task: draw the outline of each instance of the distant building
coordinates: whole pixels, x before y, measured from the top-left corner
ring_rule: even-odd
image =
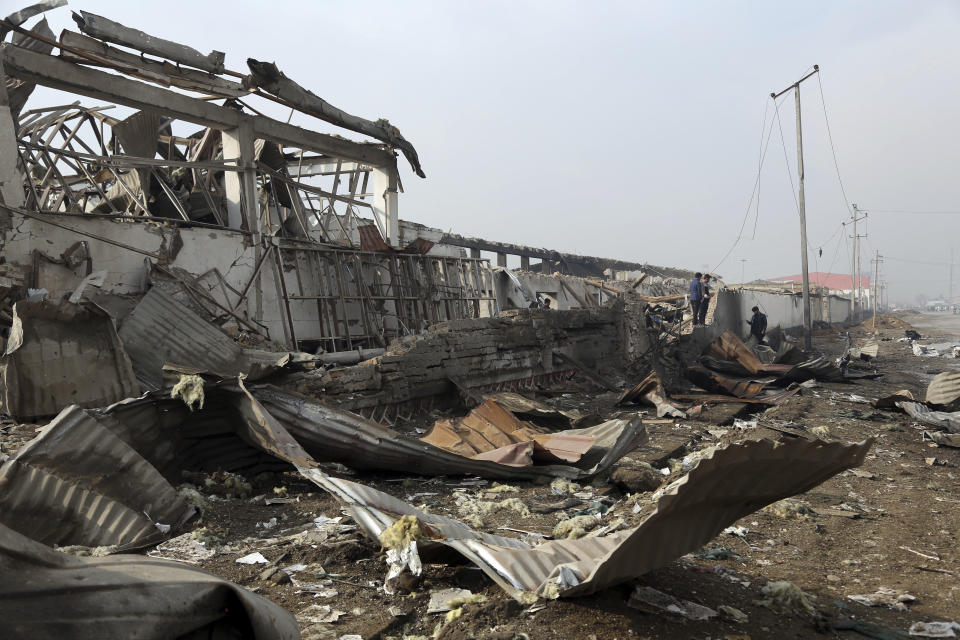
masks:
[[[826,290],[831,294],[845,297],[849,297],[851,291],[852,279],[849,274],[816,272],[810,272],[809,277],[810,286]],[[798,289],[802,283],[802,274],[768,279],[768,282],[787,284],[788,283],[795,285]],[[865,304],[870,304],[871,289],[869,276],[862,276],[859,283],[863,289]]]

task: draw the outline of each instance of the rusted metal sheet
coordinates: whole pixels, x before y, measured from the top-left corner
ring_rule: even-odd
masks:
[[[703,354],[721,360],[736,362],[745,368],[751,375],[764,374],[781,374],[787,372],[791,367],[787,365],[764,364],[750,348],[732,332],[728,330],[723,333],[713,342],[705,348]]]
[[[392,247],[386,244],[381,234],[376,225],[358,225],[357,228],[360,238],[360,247],[362,251],[370,251],[385,252],[392,251]]]
[[[99,558],[78,558],[59,552],[0,525],[0,565],[3,569],[0,591],[3,614],[0,629],[5,638],[80,638],[160,640],[170,638],[244,637],[259,640],[295,640],[301,638],[295,617],[277,605],[243,587],[182,563],[133,555],[115,555]]]
[[[161,541],[191,518],[195,510],[183,500],[158,469],[138,452],[148,448],[132,434],[140,425],[130,419],[121,425],[103,413],[71,406],[61,412],[42,432],[0,467],[0,522],[28,537],[47,544],[99,546],[116,545],[125,548],[138,547]],[[154,435],[158,449],[169,446],[170,432]]]
[[[162,368],[165,364],[186,365],[199,370],[229,377],[246,372],[249,366],[241,347],[216,327],[203,319],[157,287],[153,287],[121,325],[119,334],[130,357],[138,380],[149,389],[159,389],[163,382]]]
[[[13,308],[13,323],[6,351],[1,358],[4,410],[19,420],[27,420],[54,415],[69,403],[86,407],[103,406],[140,393],[131,364],[109,315],[94,306],[27,299],[16,303]]]
[[[566,430],[565,435],[590,437],[594,445],[577,466],[561,464],[544,464],[528,467],[520,467],[464,457],[425,442],[402,438],[397,432],[355,414],[325,406],[314,399],[280,390],[269,386],[254,387],[252,392],[265,411],[278,421],[305,450],[317,460],[341,462],[357,469],[386,470],[408,472],[412,470],[425,475],[459,475],[472,474],[494,479],[511,479],[556,476],[574,479],[590,477],[605,470],[641,443],[646,435],[641,418],[619,419],[586,429]]]
[[[579,412],[559,410],[544,403],[534,400],[513,392],[499,392],[494,394],[485,395],[485,398],[495,400],[497,404],[519,417],[545,426],[554,426],[561,425],[564,429],[571,426],[584,418]]]
[[[955,411],[960,408],[960,372],[956,371],[947,371],[934,376],[927,388],[925,395],[925,402],[948,411]]]
[[[699,365],[693,365],[686,368],[684,372],[688,379],[698,386],[713,393],[726,394],[741,398],[754,398],[760,396],[768,385],[764,382],[729,378],[709,370]]]
[[[428,433],[419,440],[465,457],[483,460],[489,460],[513,466],[527,466],[535,463],[576,462],[594,445],[594,437],[584,434],[570,435],[566,432],[552,433],[521,420],[494,398],[489,398],[463,418],[438,420]]]
[[[648,376],[635,386],[624,391],[616,403],[621,405],[641,400],[657,408],[657,417],[662,417],[668,415],[676,417],[687,417],[684,412],[671,404],[657,372],[653,370]]]

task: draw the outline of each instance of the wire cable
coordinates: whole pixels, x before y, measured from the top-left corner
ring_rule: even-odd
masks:
[[[757,174],[741,226],[736,239],[720,261],[715,265],[711,271],[715,272],[718,270],[741,241],[746,223],[755,198],[758,192],[762,170],[766,155],[769,149],[769,144],[773,129],[773,119],[771,120],[769,131],[767,134],[765,146],[762,150],[758,164],[758,170]],[[775,103],[775,111],[779,112],[779,104]],[[767,108],[765,108],[764,123],[764,128],[766,119]],[[762,128],[761,134],[764,132]]]
[[[844,202],[844,204],[849,214],[851,210],[850,202],[846,194],[844,184],[841,177],[835,146],[833,141],[831,128],[829,122],[821,80],[822,70],[817,76],[821,99],[828,137],[835,166],[837,176]]]

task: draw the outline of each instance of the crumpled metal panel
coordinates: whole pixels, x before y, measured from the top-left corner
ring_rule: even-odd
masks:
[[[424,512],[379,491],[340,479],[332,479],[316,469],[301,469],[301,473],[346,503],[353,517],[374,538],[402,515],[413,515],[440,537],[436,541],[420,544],[426,554],[432,545],[444,545],[457,551],[480,568],[510,595],[520,597],[523,592],[546,593],[551,582],[556,585],[561,596],[583,595],[635,578],[702,546],[735,521],[775,501],[809,490],[834,475],[861,464],[872,443],[872,439],[855,445],[798,439],[786,442],[748,441],[716,450],[687,475],[657,492],[657,508],[636,528],[608,536],[552,541],[531,548],[523,542],[475,531],[457,521]]]
[[[116,555],[100,558],[76,558],[54,550],[0,525],[0,569],[3,573],[0,588],[3,615],[0,621],[0,636],[15,638],[78,638],[163,640],[182,637],[225,638],[241,637],[262,640],[295,640],[301,637],[295,617],[277,605],[237,585],[182,563],[132,555]]]
[[[729,394],[741,398],[754,398],[760,396],[767,387],[767,383],[758,381],[729,378],[709,370],[700,365],[693,365],[686,368],[684,372],[688,379],[698,386],[713,393]]]
[[[951,412],[935,411],[920,403],[912,402],[896,402],[897,406],[904,410],[907,414],[922,423],[937,427],[951,433],[960,433],[960,412]]]
[[[931,381],[927,388],[925,395],[925,401],[931,405],[936,405],[949,411],[953,411],[960,408],[960,371],[948,371],[936,375]]]
[[[767,364],[763,363],[756,354],[734,333],[728,329],[704,349],[703,355],[726,361],[737,362],[752,375],[763,374],[783,374],[791,368],[787,365]]]
[[[61,412],[40,434],[0,467],[0,522],[30,538],[48,544],[98,546],[117,545],[126,549],[160,542],[166,536],[156,524],[169,525],[173,532],[191,518],[195,510],[180,497],[176,490],[151,463],[138,453],[137,448],[110,429],[108,420],[101,420],[96,412],[71,406]]]
[[[165,364],[184,365],[202,371],[230,377],[245,373],[249,366],[241,348],[223,332],[165,293],[159,287],[153,287],[124,321],[119,332],[138,379],[147,389],[156,390],[163,385],[162,369]]]
[[[103,406],[140,393],[131,364],[109,315],[93,306],[29,299],[17,302],[13,308],[13,323],[6,351],[0,359],[2,367],[3,407],[6,412],[22,421],[56,415],[66,404],[77,404],[87,407]]]
[[[552,432],[520,419],[496,397],[489,397],[466,416],[459,418],[438,420],[420,440],[456,454],[471,458],[494,461],[513,466],[528,466],[535,463],[576,462],[593,447],[594,437],[588,433],[570,434],[568,430]],[[511,398],[507,404],[528,408]]]
[[[641,417],[615,420],[604,428],[619,429],[619,435],[611,445],[603,449],[599,460],[592,466],[583,468],[559,464],[516,467],[489,461],[466,458],[423,442],[403,438],[397,432],[355,414],[325,406],[313,399],[266,386],[253,388],[253,394],[269,414],[280,422],[308,453],[320,461],[342,462],[353,468],[386,471],[415,472],[426,475],[460,475],[471,474],[493,479],[511,479],[556,476],[574,479],[591,477],[605,470],[644,441],[646,436]],[[586,430],[568,430],[573,435],[588,435]]]
[[[639,383],[633,387],[625,390],[618,399],[617,404],[620,405],[636,401],[640,399],[657,408],[657,417],[663,417],[667,415],[675,417],[685,418],[686,414],[670,402],[663,385],[656,371],[652,371]]]

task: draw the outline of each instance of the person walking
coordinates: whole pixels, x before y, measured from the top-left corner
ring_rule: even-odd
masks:
[[[711,278],[710,274],[704,274],[701,281],[702,295],[699,311],[699,316],[698,325],[705,326],[706,322],[706,318],[712,295],[709,285]]]
[[[693,279],[690,281],[689,290],[689,296],[692,309],[692,325],[697,326],[699,322],[699,313],[703,292],[702,284],[701,280],[702,272],[696,272]]]
[[[759,311],[759,307],[755,306],[752,309],[753,315],[750,320],[745,321],[750,325],[750,336],[757,339],[758,344],[763,344],[764,337],[767,327],[767,316]]]

